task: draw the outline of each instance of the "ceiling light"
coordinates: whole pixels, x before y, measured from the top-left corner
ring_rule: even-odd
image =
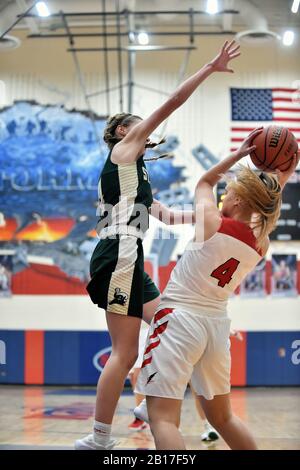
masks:
[[[286,30],[283,36],[283,44],[286,46],[291,46],[293,44],[294,40],[294,32],[290,30]]]
[[[291,10],[293,13],[297,13],[299,8],[300,2],[300,0],[294,0],[292,5]]]
[[[145,45],[149,44],[149,37],[147,33],[145,32],[139,32],[138,36],[137,37],[138,41],[140,45]]]
[[[207,0],[206,11],[206,12],[210,14],[214,14],[218,13],[219,10],[218,5],[218,0]]]
[[[39,16],[44,17],[48,17],[50,14],[48,7],[45,2],[41,1],[40,1],[36,4],[36,8]]]

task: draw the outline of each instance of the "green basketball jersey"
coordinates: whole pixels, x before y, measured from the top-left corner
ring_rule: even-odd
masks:
[[[149,209],[152,204],[153,200],[149,177],[143,158],[142,156],[134,163],[123,165],[114,164],[111,160],[111,151],[110,151],[101,174],[98,186],[98,190],[100,217],[97,227],[97,232],[100,233],[105,227],[131,226],[135,227],[144,232],[148,229],[149,221]]]

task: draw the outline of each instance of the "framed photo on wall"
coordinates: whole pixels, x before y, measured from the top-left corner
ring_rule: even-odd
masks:
[[[241,285],[240,296],[246,298],[251,298],[266,297],[266,260],[264,257],[257,265],[253,271],[247,275]]]
[[[13,255],[1,254],[0,255],[0,297],[9,297],[12,295],[11,290],[12,268],[13,268]]]
[[[272,254],[272,285],[271,290],[272,296],[281,297],[293,297],[298,295],[297,288],[297,258],[296,254]]]

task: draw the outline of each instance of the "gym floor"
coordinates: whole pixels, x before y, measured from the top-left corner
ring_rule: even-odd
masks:
[[[95,398],[95,388],[89,387],[67,387],[17,386],[1,385],[0,390],[0,449],[8,449],[12,450],[23,449],[27,450],[36,449],[73,449],[73,441],[91,432],[93,421],[93,413]],[[232,392],[232,405],[235,413],[248,424],[256,438],[259,449],[292,450],[300,450],[300,403],[299,388],[234,388]],[[150,431],[132,432],[128,431],[128,425],[133,419],[134,398],[131,391],[125,390],[119,402],[113,428],[113,435],[119,440],[118,449],[153,449],[154,445]],[[188,449],[195,450],[208,450],[229,449],[222,438],[215,444],[209,446],[201,442],[200,435],[203,430],[202,425],[196,414],[192,396],[188,391],[183,406],[181,428]]]

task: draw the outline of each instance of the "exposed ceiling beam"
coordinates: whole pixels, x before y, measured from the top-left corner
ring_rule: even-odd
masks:
[[[150,36],[190,36],[190,31],[172,31],[168,32],[164,31],[157,32],[146,32]],[[234,35],[237,33],[234,31],[228,31],[219,30],[215,31],[193,31],[193,36],[206,35]],[[47,34],[41,34],[32,34],[27,36],[28,38],[35,39],[63,38],[68,37],[68,35],[64,33],[52,34],[45,33]],[[105,34],[103,33],[72,33],[72,37],[80,38],[89,37],[103,37]],[[113,37],[117,37],[119,35],[116,33],[106,33],[106,37],[107,36]],[[121,32],[120,35],[122,36],[126,36],[129,34],[126,32]],[[135,34],[138,34],[138,31],[134,31]]]
[[[145,11],[132,11],[127,9],[123,9],[125,10],[120,11],[120,15],[128,15],[129,13],[135,16],[144,15],[150,16],[159,14],[160,15],[164,15],[164,14],[168,15],[172,14],[181,15],[190,15],[190,10],[167,10]],[[95,16],[117,16],[115,11],[104,12],[68,12],[64,13],[66,17]],[[222,10],[216,13],[217,16],[220,16],[224,14],[231,14],[235,15],[239,14],[239,10],[230,9]],[[206,11],[202,10],[193,10],[195,15],[202,15],[211,16]],[[60,13],[55,13],[48,16],[47,19],[51,18],[60,17]],[[27,17],[33,17],[40,18],[37,14],[28,14]]]
[[[0,39],[4,38],[4,36],[10,32],[14,27],[17,24],[29,14],[30,14],[31,9],[32,10],[35,6],[38,0],[34,1],[30,7],[25,10],[26,11],[21,14],[16,14],[20,11],[17,4],[15,2],[11,3],[8,4],[7,7],[4,11],[1,16],[1,20],[5,17],[5,11],[6,9],[8,11],[7,16],[8,16],[7,21],[2,22],[2,20],[0,23]]]
[[[39,29],[38,27],[35,19],[31,17],[26,17],[25,15],[24,19],[28,27],[28,28],[31,32],[31,33],[35,34],[39,33]],[[17,5],[18,5],[21,10],[22,11],[26,11],[27,7],[28,9],[28,4],[24,1],[26,0],[16,0]]]
[[[156,51],[162,51],[183,50],[193,50],[198,49],[194,46],[162,46],[158,45],[148,46],[140,46],[124,46],[120,48],[123,51],[139,52]],[[66,50],[69,52],[88,52],[109,51],[117,51],[120,49],[117,47],[106,47],[108,48],[102,47],[104,48],[70,48]]]

